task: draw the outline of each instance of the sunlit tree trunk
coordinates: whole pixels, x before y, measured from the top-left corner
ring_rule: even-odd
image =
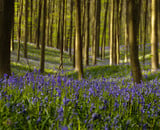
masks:
[[[82,56],[82,46],[81,31],[81,10],[80,6],[81,4],[81,0],[75,0],[75,15],[76,21],[75,19],[76,31],[76,44],[75,48],[76,52],[76,59],[75,57],[76,63],[78,73],[78,77],[80,81],[82,77],[83,79],[83,71]]]
[[[158,68],[159,67],[158,62],[158,36],[157,31],[158,33],[157,26],[158,28],[157,24],[158,26],[157,22],[158,18],[157,20],[157,10],[158,12],[157,7],[158,7],[157,4],[157,0],[152,0],[151,9],[151,56],[152,54],[151,59],[151,68],[154,73]]]
[[[110,18],[110,65],[113,65],[114,63],[114,55],[113,57],[114,53],[113,55],[114,51],[114,0],[111,0],[111,5]]]
[[[128,9],[128,16],[129,14],[128,18],[129,22],[128,20],[129,26],[129,37],[130,53],[130,57],[131,69],[134,81],[134,82],[139,83],[140,83],[142,79],[142,75],[139,61],[138,56],[138,43],[137,38],[139,27],[139,23],[140,11],[139,13],[140,7],[140,0],[129,0]]]

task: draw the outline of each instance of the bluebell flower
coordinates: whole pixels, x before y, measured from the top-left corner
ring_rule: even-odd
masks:
[[[27,120],[31,119],[30,118],[30,116],[27,116]]]
[[[37,120],[37,124],[41,122],[41,116],[39,116],[39,118]]]

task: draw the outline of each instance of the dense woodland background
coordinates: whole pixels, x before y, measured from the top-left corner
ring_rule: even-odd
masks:
[[[0,32],[0,72],[1,78],[5,72],[6,73],[11,74],[10,63],[17,63],[21,61],[21,57],[26,58],[26,67],[30,63],[29,59],[33,56],[28,57],[29,45],[34,44],[36,49],[40,49],[40,56],[38,60],[40,60],[39,67],[35,67],[43,73],[45,69],[45,53],[46,47],[56,48],[60,51],[59,58],[59,69],[64,68],[64,52],[68,52],[70,61],[72,61],[74,69],[78,71],[80,80],[83,75],[83,70],[84,66],[95,65],[97,64],[97,60],[101,60],[106,62],[106,64],[115,65],[123,63],[130,63],[135,83],[136,82],[140,82],[142,79],[141,67],[146,64],[146,47],[150,42],[151,48],[150,56],[151,58],[151,71],[157,71],[159,63],[158,58],[158,41],[160,41],[160,5],[159,0],[92,0],[15,0],[10,1],[1,0],[1,8],[0,21],[1,25]],[[143,64],[140,65],[139,60],[139,48],[141,51],[141,60]],[[11,57],[10,49],[13,55],[13,53],[17,55],[16,59]],[[106,52],[109,46],[109,53]],[[124,47],[123,50],[119,48]]]

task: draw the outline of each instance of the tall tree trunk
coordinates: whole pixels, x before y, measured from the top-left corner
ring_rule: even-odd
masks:
[[[37,32],[37,39],[36,48],[39,49],[40,47],[40,30],[41,16],[41,12],[42,4],[42,0],[39,0],[39,4],[38,15],[38,19]]]
[[[75,21],[76,27],[76,47],[75,45],[76,53],[76,67],[77,65],[78,77],[80,81],[82,77],[83,79],[83,72],[82,57],[82,46],[81,31],[81,7],[80,9],[81,4],[81,0],[76,0],[75,3],[75,13],[76,17],[75,15],[76,21],[75,19],[76,23]]]
[[[21,24],[22,20],[23,8],[23,0],[21,0],[20,7],[19,21],[17,22],[19,23],[18,28],[18,43],[17,56],[17,62],[19,62],[20,58],[20,54],[21,40]]]
[[[15,8],[13,11],[12,21],[13,20],[12,24],[11,37],[11,51],[14,51],[14,34],[15,36],[14,32],[15,33],[14,29],[15,17]],[[14,1],[15,0],[13,0],[13,1]],[[14,4],[14,6],[15,6],[15,5]]]
[[[56,48],[59,49],[60,49],[61,41],[61,3],[63,2],[59,1],[59,17],[58,24],[57,37],[57,43]]]
[[[6,72],[9,76],[11,74],[10,63],[10,45],[11,33],[13,17],[14,13],[13,15],[14,9],[14,1],[12,0],[0,0],[0,40],[1,38],[0,43],[0,78],[2,78]]]
[[[43,23],[42,34],[43,32],[42,38],[41,49],[41,53],[40,66],[40,70],[42,74],[44,71],[45,56],[45,46],[46,40],[45,42],[46,35],[45,30],[46,32],[46,16],[47,4],[47,0],[44,0],[44,1],[43,5],[44,3],[43,11]]]
[[[85,45],[84,60],[84,65],[87,66],[89,65],[89,50],[90,36],[90,0],[87,0],[86,5],[87,3],[86,10],[86,26],[85,30],[86,28],[85,34],[86,32],[85,37]]]
[[[33,14],[33,0],[31,0],[30,7],[30,11],[31,9],[30,14],[30,20],[31,18],[30,23],[30,41],[32,44],[32,38],[33,32],[32,34],[33,29],[32,31],[32,26]]]
[[[129,46],[128,42],[129,38],[128,40],[128,32],[129,34],[128,29],[129,29],[128,26],[128,5],[126,0],[125,1],[125,59],[124,59],[126,64],[127,61],[128,63],[128,44]]]
[[[27,49],[28,35],[28,9],[29,1],[27,0],[25,0],[25,35],[24,48],[24,57],[27,58]]]
[[[65,8],[65,0],[63,0],[63,10],[62,17],[61,30],[61,49],[60,60],[60,64],[62,67],[63,69],[63,51],[64,37],[64,22]]]
[[[113,65],[114,63],[114,2],[116,1],[112,0],[111,1],[111,8],[110,21],[110,65]]]
[[[72,57],[72,34],[73,20],[73,0],[71,0],[70,7],[70,16],[71,14],[70,23],[70,34],[69,47],[69,56],[71,61]]]
[[[157,16],[157,10],[158,12],[157,7],[158,7],[157,4],[157,0],[152,0],[151,9],[152,7],[151,18],[151,56],[152,54],[151,61],[151,68],[154,73],[158,68],[159,67],[158,60],[158,36],[157,31],[158,33],[157,27],[158,23],[157,25],[157,19],[158,21]]]
[[[130,52],[130,60],[132,73],[134,81],[134,82],[139,83],[140,83],[142,79],[142,75],[140,66],[138,56],[138,44],[137,37],[138,33],[137,35],[139,28],[139,23],[140,11],[139,13],[140,7],[140,0],[130,0],[129,3],[128,7],[129,11],[128,9],[129,20],[128,18],[129,22],[129,36]]]
[[[92,39],[93,39],[92,42],[92,64],[95,65],[97,61],[96,60],[97,53],[96,55],[97,51],[96,52],[97,43],[97,27],[96,12],[96,0],[92,0],[92,4],[93,12],[92,10],[93,13],[93,17],[92,15],[93,19],[92,21],[93,27],[93,32],[92,36],[93,34]]]
[[[97,35],[96,33],[97,38],[95,39],[97,39],[96,50],[96,57],[99,57],[99,53],[100,41],[100,27],[101,19],[100,21],[101,17],[101,0],[97,0],[96,3],[96,22],[97,20],[96,25],[97,33],[96,31]]]
[[[53,28],[54,18],[54,14],[53,16],[54,12],[54,9],[55,5],[54,7],[55,1],[56,0],[52,0],[52,16],[51,20],[50,33],[50,46],[53,47],[53,42],[52,44],[53,40],[52,41],[53,34]]]
[[[101,46],[102,44],[101,51],[101,59],[104,60],[105,58],[105,51],[106,37],[106,32],[107,22],[107,18],[108,6],[108,2],[109,4],[108,0],[107,1],[105,4],[106,4],[105,9],[105,11],[104,24],[102,36],[102,41]]]
[[[75,51],[76,47],[75,49],[76,36],[76,30],[74,28],[74,33],[73,46],[73,69],[74,67],[76,71],[75,58],[76,58],[75,55],[76,51],[75,53],[76,49]]]
[[[147,23],[148,9],[148,0],[146,0],[145,3],[145,12],[144,25],[144,37],[143,50],[143,65],[145,65],[145,52],[146,48],[145,50],[146,43],[146,39],[147,29],[147,25],[148,21]]]

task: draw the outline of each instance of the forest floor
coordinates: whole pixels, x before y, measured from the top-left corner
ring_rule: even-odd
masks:
[[[109,47],[106,47],[105,58],[105,60],[101,60],[101,58],[97,58],[97,63],[94,67],[92,64],[92,58],[90,55],[89,64],[91,64],[87,67],[84,67],[84,75],[87,79],[90,74],[92,78],[99,78],[104,77],[111,78],[115,80],[117,80],[117,78],[122,77],[126,79],[131,79],[129,63],[124,63],[124,59],[125,47],[122,45],[120,48],[120,65],[116,66],[109,66]],[[28,58],[24,58],[23,53],[24,53],[23,48],[23,42],[21,45],[20,60],[21,61],[17,62],[17,45],[18,45],[15,41],[15,49],[11,54],[11,66],[12,72],[13,72],[17,75],[23,75],[27,72],[31,72],[35,69],[39,70],[40,66],[40,49],[36,49],[36,45],[32,43],[28,43]],[[46,47],[45,56],[45,74],[52,74],[59,73],[60,57],[60,50],[56,49],[57,48]],[[143,75],[149,74],[148,79],[151,79],[159,75],[158,73],[156,74],[151,74],[150,69],[150,57],[151,59],[150,52],[150,44],[146,44],[146,52],[145,59],[146,61],[144,66],[142,62],[143,57],[142,50],[143,46],[139,46],[139,59],[141,63],[141,67],[142,69]],[[63,61],[63,72],[69,76],[70,77],[74,77],[76,80],[77,76],[77,75],[73,67],[72,60],[70,60],[69,53],[65,51],[64,50]]]

